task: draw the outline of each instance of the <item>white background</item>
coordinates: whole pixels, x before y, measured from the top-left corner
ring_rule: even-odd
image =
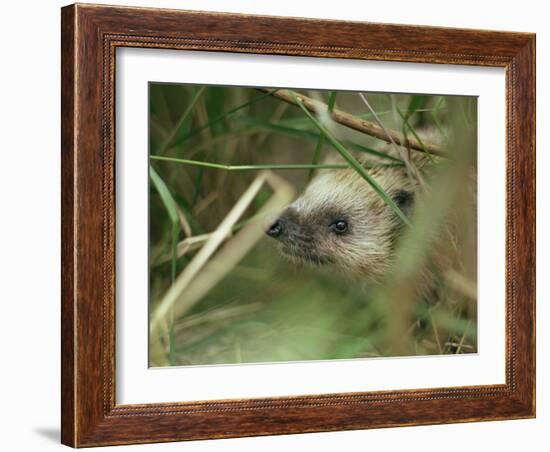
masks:
[[[218,54],[210,52],[188,52],[153,49],[124,48],[117,51],[116,148],[117,200],[117,363],[116,396],[119,404],[204,400],[437,387],[499,384],[504,383],[505,249],[505,74],[502,68],[353,61],[259,55]],[[366,359],[226,366],[185,366],[178,368],[148,369],[148,267],[148,182],[146,177],[148,165],[148,106],[147,84],[151,80],[168,82],[267,86],[271,85],[359,91],[459,94],[478,96],[479,139],[478,248],[478,354],[409,358]]]
[[[63,1],[6,2],[2,9],[2,54],[0,126],[2,174],[0,178],[2,202],[1,241],[2,365],[0,397],[1,449],[13,451],[25,450],[38,451],[62,449],[58,444],[59,402],[59,279],[59,189],[59,9]],[[549,398],[547,390],[550,336],[543,328],[550,319],[548,305],[544,303],[548,290],[548,278],[541,277],[538,282],[537,338],[538,342],[538,419],[530,420],[300,435],[125,447],[115,450],[264,451],[322,449],[357,450],[460,451],[490,448],[504,452],[521,449],[541,451],[548,447],[546,437],[550,428]],[[548,107],[550,100],[550,33],[547,29],[548,13],[544,10],[545,2],[524,0],[519,8],[517,1],[484,2],[465,0],[457,2],[394,0],[390,2],[359,2],[352,0],[299,2],[288,0],[273,2],[227,0],[165,1],[116,0],[120,4],[148,5],[194,9],[452,26],[537,32],[538,128],[538,173],[550,164],[548,153],[549,139],[542,126],[550,122]],[[538,275],[544,275],[547,267],[543,254],[549,251],[548,235],[550,216],[543,208],[550,189],[550,178],[538,177]]]

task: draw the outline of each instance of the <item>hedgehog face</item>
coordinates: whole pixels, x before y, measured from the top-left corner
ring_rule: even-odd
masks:
[[[267,229],[266,234],[278,241],[281,253],[294,261],[316,265],[332,265],[338,267],[347,273],[359,273],[375,280],[385,272],[390,263],[395,236],[400,228],[400,220],[363,179],[359,178],[349,171],[331,171],[320,175],[311,182],[304,194],[288,207],[274,223]],[[409,192],[401,189],[391,188],[395,200],[404,208],[410,201]]]
[[[352,228],[349,218],[344,214],[335,209],[331,212],[327,211],[318,212],[310,211],[306,212],[298,209],[295,204],[286,209],[283,213],[270,227],[266,232],[269,236],[278,240],[280,251],[285,255],[297,261],[318,265],[324,265],[336,262],[333,250],[335,246],[343,246],[346,237],[352,235]]]

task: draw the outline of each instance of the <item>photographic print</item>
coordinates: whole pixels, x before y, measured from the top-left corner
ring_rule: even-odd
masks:
[[[477,97],[336,91],[149,83],[149,363],[150,367],[278,362],[477,353]]]
[[[83,447],[527,418],[535,415],[535,35],[529,33],[76,4],[62,8],[61,246],[61,438],[64,445]]]

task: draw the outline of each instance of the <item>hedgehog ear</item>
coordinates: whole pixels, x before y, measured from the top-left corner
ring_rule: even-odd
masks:
[[[394,193],[393,197],[392,197],[397,206],[402,210],[405,215],[410,216],[411,213],[414,206],[414,193],[410,191],[404,190],[399,190]]]

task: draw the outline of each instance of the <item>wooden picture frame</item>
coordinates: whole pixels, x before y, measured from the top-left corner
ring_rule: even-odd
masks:
[[[62,8],[62,382],[62,443],[75,447],[187,440],[491,420],[529,418],[535,416],[535,38],[534,34],[351,22],[75,4]],[[200,402],[180,402],[140,405],[115,405],[115,125],[114,121],[115,51],[118,47],[138,47],[248,53],[502,67],[506,69],[506,384],[499,385],[461,387]]]

